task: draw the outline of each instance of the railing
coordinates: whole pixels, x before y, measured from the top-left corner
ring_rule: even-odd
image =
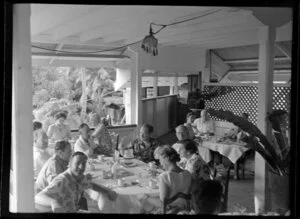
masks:
[[[136,138],[136,131],[137,125],[133,125],[135,124],[131,125],[113,126],[109,126],[107,127],[110,133],[114,133],[119,135],[119,140],[124,139],[123,144],[127,145],[129,142]],[[77,139],[79,135],[78,130],[79,129],[73,129],[75,130],[71,130],[72,139]],[[94,131],[95,128],[93,127],[89,129],[92,131]]]

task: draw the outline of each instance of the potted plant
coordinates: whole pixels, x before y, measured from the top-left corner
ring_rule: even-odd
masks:
[[[270,113],[268,115],[266,119],[272,124],[272,141],[270,142],[265,135],[261,132],[259,128],[249,121],[228,111],[211,109],[211,108],[206,111],[212,116],[230,122],[249,134],[248,140],[249,146],[263,157],[268,165],[269,184],[268,188],[270,189],[271,201],[271,210],[282,214],[289,211],[289,186],[290,154],[289,131],[286,121],[287,121],[287,112],[283,110],[274,110]]]

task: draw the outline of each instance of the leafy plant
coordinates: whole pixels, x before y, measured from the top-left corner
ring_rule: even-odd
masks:
[[[287,115],[287,112],[282,110],[273,110],[266,118],[271,122],[273,131],[274,142],[270,143],[266,136],[261,132],[259,128],[249,121],[242,117],[238,116],[234,114],[230,111],[220,110],[216,110],[211,108],[206,111],[211,115],[218,118],[232,123],[238,127],[245,132],[247,132],[250,136],[248,139],[248,145],[262,156],[270,166],[272,171],[277,174],[282,176],[284,175],[288,175],[289,171],[290,147],[288,143],[285,139],[284,132],[286,126],[284,117]]]

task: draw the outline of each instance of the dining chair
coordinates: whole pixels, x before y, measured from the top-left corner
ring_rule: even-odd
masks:
[[[166,198],[163,202],[163,214],[166,214],[167,212],[167,207],[172,203],[179,198],[185,199],[187,202],[187,209],[184,210],[190,211],[191,207],[191,194],[187,194],[180,192],[178,192],[178,193],[174,195],[174,196],[170,198]],[[175,211],[171,213],[176,213]]]
[[[223,167],[224,168],[218,168],[220,169],[215,168],[214,179],[215,180],[219,180],[223,186],[222,201],[220,212],[220,213],[225,212],[227,212],[228,204],[228,192],[229,188],[230,172],[231,169],[233,164],[232,164],[230,160],[223,157],[222,161]]]

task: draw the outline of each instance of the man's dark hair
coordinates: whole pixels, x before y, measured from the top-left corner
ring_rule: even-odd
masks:
[[[87,155],[85,153],[78,151],[74,152],[71,156],[71,159],[76,156],[83,156],[87,159],[88,159]]]
[[[38,121],[34,121],[33,124],[33,131],[35,131],[42,128],[42,123]]]
[[[55,151],[60,151],[58,150],[64,151],[67,146],[71,144],[67,141],[58,141],[57,143],[56,141],[55,147]]]
[[[149,133],[152,133],[154,130],[153,126],[152,126],[148,124],[143,124],[142,127],[144,127],[148,129]]]
[[[196,142],[190,139],[186,139],[178,141],[178,143],[182,144],[186,151],[191,152],[189,153],[193,154],[198,152],[198,148]]]
[[[55,118],[56,120],[62,117],[62,118],[66,119],[67,117],[67,116],[66,112],[57,112],[59,113],[55,114]]]
[[[223,190],[223,187],[220,181],[216,180],[208,180],[206,181],[202,181],[192,194],[192,199],[193,205],[196,209],[197,207],[198,214],[213,214],[217,213],[216,211],[221,207]]]
[[[78,129],[81,129],[85,126],[89,127],[86,123],[82,123],[82,125],[81,123]]]

